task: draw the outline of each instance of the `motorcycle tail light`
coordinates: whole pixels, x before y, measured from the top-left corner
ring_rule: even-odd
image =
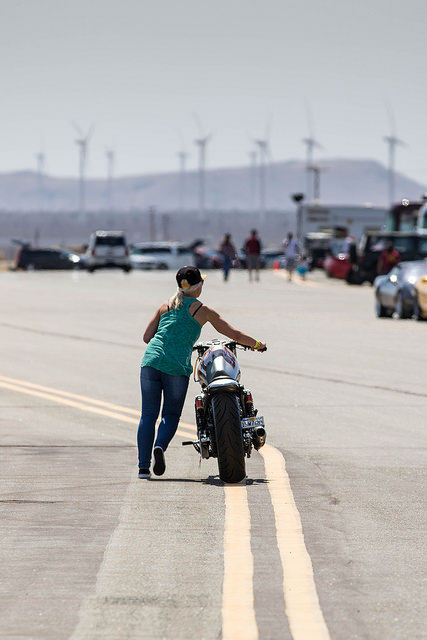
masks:
[[[245,402],[248,403],[253,403],[253,400],[251,392],[248,390],[246,390],[245,393]]]
[[[204,408],[203,401],[201,397],[197,397],[195,401],[196,410],[203,410]]]

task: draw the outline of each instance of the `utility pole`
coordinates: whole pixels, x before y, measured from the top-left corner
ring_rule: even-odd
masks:
[[[395,150],[397,146],[406,146],[406,143],[397,137],[394,114],[391,105],[387,105],[387,108],[390,126],[390,135],[382,137],[388,146],[388,192],[389,206],[392,207],[395,202]]]
[[[150,206],[149,209],[149,225],[150,241],[152,242],[156,241],[156,209],[154,206]]]
[[[259,171],[259,213],[261,221],[264,221],[266,210],[266,164],[269,148],[267,139],[257,139],[254,143],[258,146],[259,152],[259,163],[258,167]]]
[[[302,238],[303,226],[302,221],[303,206],[304,194],[302,193],[292,193],[292,199],[297,206],[296,229],[296,235],[301,242]]]
[[[395,202],[395,150],[398,145],[405,146],[405,143],[393,134],[389,136],[385,136],[384,140],[388,145],[388,197],[390,208]]]
[[[169,215],[165,212],[162,216],[163,240],[168,242],[169,238]]]

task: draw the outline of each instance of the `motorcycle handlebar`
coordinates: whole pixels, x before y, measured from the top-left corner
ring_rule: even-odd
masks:
[[[209,347],[215,344],[222,344],[233,350],[237,347],[238,348],[244,350],[254,350],[253,348],[247,345],[244,345],[233,340],[215,340],[217,339],[211,341],[201,342],[194,345],[192,350],[202,352],[206,351]],[[258,349],[255,351],[263,352],[267,351],[267,347],[262,349]]]
[[[249,350],[254,351],[263,352],[267,351],[267,346],[262,349],[255,349],[246,345],[244,345],[240,343],[235,343],[237,347],[243,350]]]

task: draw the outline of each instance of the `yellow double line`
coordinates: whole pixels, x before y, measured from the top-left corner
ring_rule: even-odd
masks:
[[[279,450],[266,444],[260,451],[264,461],[267,482],[275,517],[276,536],[283,572],[283,592],[286,611],[293,640],[329,640],[329,634],[321,611],[314,581],[312,563],[305,546],[300,516],[294,500],[283,456]],[[251,550],[251,524],[246,485],[225,485],[226,512],[224,530],[224,574],[222,611],[223,629],[223,640],[255,640],[259,637],[254,608],[253,583],[253,556]],[[139,415],[138,411],[107,402],[33,383],[0,375],[0,387],[13,391],[52,401],[78,409],[136,425]],[[182,423],[177,433],[186,438],[194,438],[195,432],[193,425]]]
[[[283,456],[278,449],[266,444],[260,451],[264,461],[266,476],[275,519],[276,539],[281,561],[283,576],[283,592],[286,613],[292,638],[296,640],[329,640],[330,636],[322,613],[315,585],[311,559],[306,549],[300,516],[293,495]],[[223,640],[258,640],[259,637],[254,608],[253,581],[253,558],[251,550],[251,524],[246,485],[225,485],[226,509],[224,539],[224,575],[222,612],[223,624]]]
[[[53,401],[81,410],[94,413],[133,424],[136,424],[140,414],[138,411],[111,403],[95,399],[82,395],[76,394],[29,382],[3,376],[0,375],[0,387]],[[195,434],[193,425],[185,425],[189,430],[178,429],[177,433],[185,437],[192,438]]]

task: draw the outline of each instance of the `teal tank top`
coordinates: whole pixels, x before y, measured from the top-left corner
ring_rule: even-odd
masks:
[[[171,375],[183,375],[190,376],[192,372],[191,358],[192,348],[199,337],[201,332],[201,325],[190,315],[189,306],[198,299],[183,296],[183,303],[180,308],[169,310],[161,316],[156,334],[148,344],[143,357],[141,366],[149,366]]]

